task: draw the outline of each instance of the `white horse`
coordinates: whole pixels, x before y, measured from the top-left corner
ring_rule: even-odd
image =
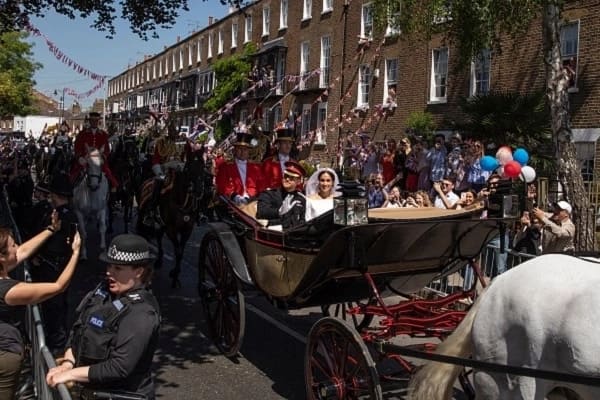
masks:
[[[106,249],[106,230],[107,202],[109,190],[108,180],[102,171],[103,160],[103,146],[99,149],[91,148],[86,145],[87,154],[86,159],[87,168],[84,177],[77,185],[74,189],[73,206],[79,222],[79,230],[82,240],[81,259],[87,259],[87,253],[86,248],[87,240],[86,219],[91,216],[95,218],[98,222],[100,238],[100,250]]]
[[[600,265],[596,262],[558,254],[552,254],[535,258],[516,267],[496,278],[475,304],[453,334],[438,347],[437,353],[465,358],[472,355],[473,359],[493,363],[596,377],[600,377]],[[520,399],[524,400],[567,399],[589,400],[600,399],[600,388],[534,378],[481,371],[474,371],[474,384],[477,399],[488,400]],[[411,381],[411,400],[451,399],[454,382],[462,367],[432,362],[423,367]]]

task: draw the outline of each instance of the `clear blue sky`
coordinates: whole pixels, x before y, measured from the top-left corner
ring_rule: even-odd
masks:
[[[92,20],[79,19],[71,20],[55,13],[49,13],[43,18],[32,18],[32,23],[64,53],[76,62],[91,71],[102,75],[114,76],[126,69],[128,65],[143,60],[144,54],[157,54],[164,46],[174,44],[178,35],[183,39],[193,31],[205,28],[208,24],[208,17],[213,16],[220,19],[227,14],[227,7],[220,4],[219,0],[189,0],[190,11],[181,13],[177,23],[170,29],[158,29],[159,39],[150,38],[146,42],[131,32],[127,21],[119,19],[115,22],[116,33],[113,39],[106,39],[105,33],[97,31],[90,27]],[[48,48],[44,39],[40,37],[30,37],[29,41],[33,43],[34,59],[44,65],[35,75],[37,90],[58,100],[64,87],[69,87],[80,93],[86,92],[95,86],[96,82],[79,74],[55,58]],[[86,107],[90,106],[96,98],[102,98],[105,90],[101,89],[79,103]],[[74,98],[66,95],[66,108],[72,105]],[[57,96],[52,95],[55,90],[60,94]]]

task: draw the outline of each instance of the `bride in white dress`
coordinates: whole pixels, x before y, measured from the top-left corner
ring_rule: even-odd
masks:
[[[333,169],[329,168],[321,168],[314,172],[308,180],[305,186],[306,196],[306,211],[305,220],[308,221],[333,209],[333,198],[340,193],[334,190],[339,184],[339,180],[337,175]]]

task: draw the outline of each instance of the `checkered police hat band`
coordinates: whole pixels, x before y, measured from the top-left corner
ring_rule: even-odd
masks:
[[[133,262],[138,261],[145,260],[150,258],[150,251],[137,252],[121,251],[117,249],[116,245],[114,245],[109,248],[108,253],[107,252],[109,258],[115,261],[124,262]]]

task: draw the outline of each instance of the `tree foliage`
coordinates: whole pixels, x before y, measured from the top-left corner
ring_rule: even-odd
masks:
[[[26,34],[17,32],[7,32],[0,35],[0,117],[7,117],[15,115],[26,115],[34,111],[32,107],[33,99],[32,95],[34,82],[33,77],[36,69],[41,67],[40,63],[35,63],[32,58],[32,45],[24,41]]]
[[[436,128],[436,124],[433,116],[431,113],[420,111],[410,113],[406,120],[406,126],[412,130],[414,134],[421,136],[429,141],[433,138],[433,134]]]

